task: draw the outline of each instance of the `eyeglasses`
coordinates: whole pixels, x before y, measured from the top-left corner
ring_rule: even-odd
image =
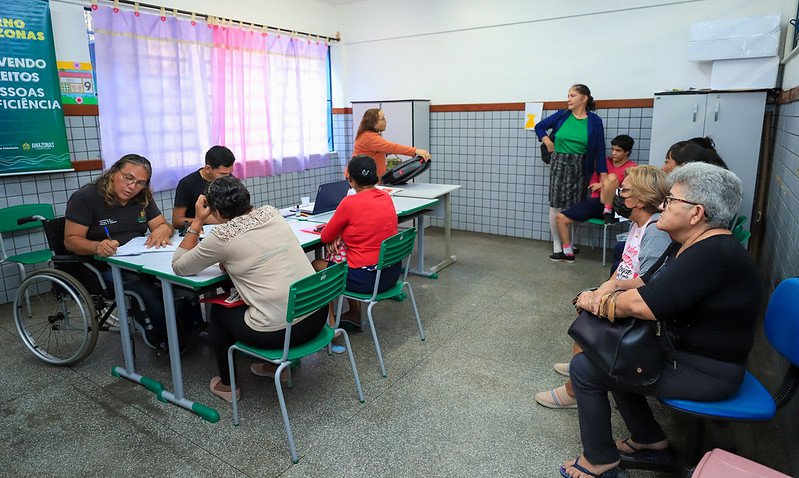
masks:
[[[618,187],[615,192],[618,196],[622,196],[622,193],[630,192],[633,190],[630,188]]]
[[[148,180],[138,180],[133,176],[127,173],[120,173],[124,182],[128,185],[134,185],[134,184],[138,187],[143,188],[148,184]]]
[[[687,204],[695,206],[701,206],[701,204],[680,198],[678,198],[670,195],[665,198],[663,203],[664,207],[668,207],[669,203],[673,201],[681,202]]]
[[[669,195],[665,197],[663,203],[664,209],[669,206],[669,204],[673,201],[681,202],[687,204],[694,206],[702,206],[704,210],[704,205],[684,199],[676,197]],[[709,217],[706,211],[704,211],[705,217]]]

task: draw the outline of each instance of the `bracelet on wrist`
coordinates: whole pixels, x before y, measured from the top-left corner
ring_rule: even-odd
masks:
[[[188,227],[185,232],[187,234],[193,234],[198,236],[199,237],[201,233],[199,232],[201,231],[196,230],[191,227]]]

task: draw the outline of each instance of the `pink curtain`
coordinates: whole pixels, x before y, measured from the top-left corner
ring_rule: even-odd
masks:
[[[232,27],[220,28],[213,31],[212,72],[213,84],[212,129],[215,141],[232,149],[237,157],[234,174],[241,178],[294,172],[324,165],[329,159],[327,137],[327,44],[320,42],[271,33],[263,33]]]
[[[235,175],[241,179],[303,170],[327,165],[329,161],[327,134],[328,104],[328,47],[325,43],[229,27],[210,26],[205,23],[141,13],[101,6],[92,13],[95,29],[102,154],[106,167],[128,152],[142,154],[152,162],[155,172],[152,183],[155,190],[173,189],[180,178],[203,165],[205,151],[214,144],[226,145],[236,154]]]

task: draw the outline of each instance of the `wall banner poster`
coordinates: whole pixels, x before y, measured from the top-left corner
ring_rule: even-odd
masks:
[[[48,0],[0,0],[0,78],[0,175],[50,171],[69,170],[71,166],[62,106],[62,99],[55,55],[49,4]]]

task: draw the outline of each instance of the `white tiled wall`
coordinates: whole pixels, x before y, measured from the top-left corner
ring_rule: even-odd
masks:
[[[473,112],[459,112],[431,113],[431,151],[433,158],[431,182],[454,183],[464,186],[453,196],[453,227],[463,230],[544,240],[549,240],[548,203],[549,168],[540,159],[539,143],[533,131],[527,131],[522,128],[524,111],[477,111]],[[630,159],[644,165],[648,160],[652,117],[652,108],[601,109],[596,112],[604,121],[606,142],[609,150],[611,139],[619,134],[629,134],[636,142]],[[601,244],[601,227],[585,225],[577,229],[576,244],[589,244],[589,234],[593,236],[592,242],[597,245]],[[621,232],[622,226],[615,226],[616,232]],[[547,116],[555,111],[546,111]]]
[[[349,158],[352,143],[351,125],[346,119],[338,118],[338,126],[334,125],[334,142],[347,147],[346,154],[333,154],[329,166],[270,177],[247,178],[245,182],[252,196],[252,201],[257,206],[267,204],[282,206],[296,204],[301,196],[314,196],[318,184],[341,179],[343,168],[338,158]],[[75,190],[99,177],[101,171],[91,171],[0,177],[0,208],[22,204],[49,203],[54,205],[56,217],[64,214],[68,198]],[[76,117],[65,117],[72,160],[79,161],[100,158],[98,117]],[[46,247],[44,234],[40,232],[21,232],[3,236],[3,242],[9,256]],[[0,304],[12,301],[20,281],[17,265],[4,263],[0,268]],[[159,207],[167,218],[171,218],[174,196],[174,189],[155,193],[154,197]]]

